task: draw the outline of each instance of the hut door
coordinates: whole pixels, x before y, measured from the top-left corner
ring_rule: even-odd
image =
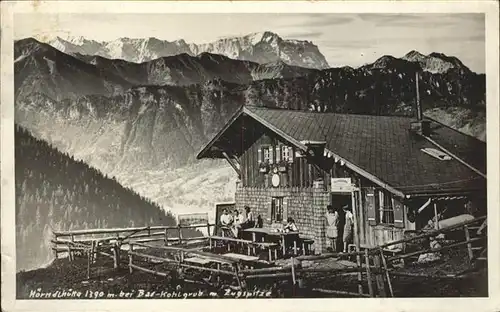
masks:
[[[336,210],[339,214],[338,236],[337,243],[337,250],[342,250],[343,246],[342,238],[343,236],[345,221],[345,213],[342,208],[347,205],[350,208],[352,208],[352,198],[351,193],[331,193],[331,204],[334,210]]]

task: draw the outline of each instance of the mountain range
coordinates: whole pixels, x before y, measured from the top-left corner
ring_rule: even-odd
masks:
[[[36,138],[45,140],[58,149],[90,165],[173,213],[212,211],[215,202],[231,200],[234,195],[235,175],[227,163],[216,161],[194,161],[195,154],[221,127],[241,105],[249,105],[358,114],[415,115],[415,72],[420,72],[420,96],[425,114],[485,141],[485,74],[475,74],[457,58],[438,53],[425,55],[412,51],[400,58],[387,55],[358,68],[344,67],[328,69],[321,59],[306,67],[309,57],[291,62],[277,58],[273,51],[264,52],[263,38],[275,38],[269,33],[254,45],[260,46],[257,60],[240,60],[228,57],[230,50],[222,51],[225,46],[221,43],[218,48],[224,55],[207,52],[160,49],[142,50],[144,61],[140,63],[98,55],[98,50],[77,50],[62,52],[66,47],[43,43],[31,38],[15,41],[15,122],[29,130]],[[103,47],[102,43],[90,43],[81,38],[72,41],[74,46]],[[178,54],[167,56],[160,54],[167,50]],[[252,42],[249,38],[233,42]],[[265,39],[270,45],[274,39]]]
[[[115,40],[101,42],[93,40],[88,40],[82,37],[69,37],[64,39],[60,37],[51,38],[47,37],[42,39],[59,50],[68,54],[77,53],[87,55],[98,55],[106,58],[117,59],[138,63],[153,60],[158,58],[184,54],[195,56],[203,53],[220,54],[234,59],[251,61],[258,63],[266,63],[282,61],[289,65],[303,67],[321,69],[330,67],[325,58],[319,51],[318,47],[309,41],[291,40],[284,39],[271,31],[254,33],[239,37],[222,38],[214,42],[203,44],[187,43],[183,40],[168,41],[150,37],[142,39],[134,38],[119,38]]]

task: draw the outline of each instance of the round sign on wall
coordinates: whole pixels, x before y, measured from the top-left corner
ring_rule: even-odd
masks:
[[[274,187],[278,187],[280,183],[280,178],[278,174],[273,174],[272,177],[272,184]]]

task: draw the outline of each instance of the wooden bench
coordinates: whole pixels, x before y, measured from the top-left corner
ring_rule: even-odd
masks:
[[[305,256],[306,255],[310,254],[311,248],[311,247],[314,243],[314,240],[309,238],[301,238],[302,250],[302,252]]]
[[[229,242],[240,243],[246,245],[247,249],[247,254],[249,255],[251,254],[250,250],[253,249],[253,253],[255,254],[255,248],[258,247],[268,250],[269,256],[269,262],[273,261],[272,260],[272,254],[274,253],[276,260],[277,258],[277,250],[279,245],[275,243],[263,242],[255,242],[248,240],[239,239],[226,237],[214,236],[209,236],[210,248],[211,249],[213,245],[211,241],[216,240]],[[229,243],[228,245],[228,251],[231,251]]]
[[[278,256],[278,253],[279,245],[275,243],[265,242],[252,242],[253,245],[258,246],[264,249],[268,250],[268,257],[269,262],[272,262],[273,261],[272,256],[273,253],[274,255],[274,260],[277,260]]]
[[[196,263],[194,264],[204,265],[208,264],[212,262],[212,260],[200,257],[189,257],[184,259],[185,262]]]

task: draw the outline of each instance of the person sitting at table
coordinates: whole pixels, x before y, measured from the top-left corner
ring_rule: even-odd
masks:
[[[287,232],[298,232],[298,229],[293,218],[289,217],[288,216],[287,223],[284,227],[284,231]]]
[[[244,229],[251,228],[255,226],[255,222],[253,214],[248,206],[245,206],[245,212],[243,215],[242,213],[243,217],[241,220],[241,228]]]
[[[232,216],[228,213],[227,209],[224,209],[222,214],[220,218],[220,221],[222,228],[223,233],[226,234],[228,233],[228,228],[232,226],[233,222],[234,221]]]
[[[233,220],[234,220],[233,224],[231,228],[235,238],[238,238],[240,233],[242,220],[242,216],[240,212],[239,211],[235,209],[233,212]]]
[[[291,251],[293,252],[294,243],[292,242],[298,242],[299,238],[298,232],[299,232],[297,225],[295,223],[294,219],[290,217],[287,218],[287,223],[282,230],[286,233],[295,232],[297,232],[297,234],[289,234],[285,236],[285,245],[287,252]]]

